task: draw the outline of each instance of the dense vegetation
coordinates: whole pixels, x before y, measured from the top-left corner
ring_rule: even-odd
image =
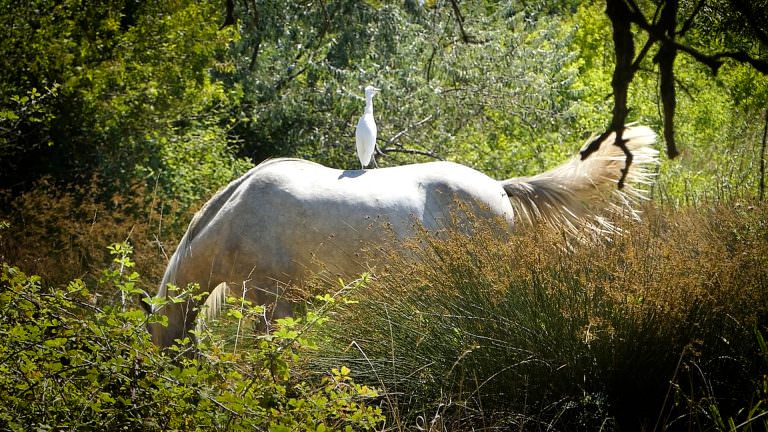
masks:
[[[221,430],[368,430],[382,422],[381,408],[363,404],[378,395],[374,389],[352,383],[347,367],[332,367],[321,377],[299,378],[293,373],[300,355],[310,344],[302,336],[306,324],[298,320],[287,320],[270,337],[262,337],[247,351],[226,350],[223,343],[202,344],[200,357],[188,359],[175,350],[160,354],[150,341],[145,330],[146,319],[141,309],[125,309],[118,304],[101,308],[95,305],[94,293],[79,279],[62,288],[48,289],[41,286],[40,279],[4,264],[0,277],[3,287],[0,297],[0,332],[3,336],[0,371],[0,429],[5,430]],[[104,280],[110,288],[125,294],[135,294],[136,273],[116,269],[104,272]],[[133,264],[125,244],[113,247],[119,269],[126,269]],[[306,320],[316,325],[322,317],[308,313]]]
[[[645,224],[623,226],[631,232],[611,242],[563,247],[561,233],[538,229],[506,238],[491,227],[480,228],[469,240],[461,233],[440,241],[428,236],[414,249],[419,259],[412,261],[396,257],[378,266],[366,289],[352,297],[360,302],[346,306],[320,331],[328,346],[313,357],[319,366],[344,359],[359,379],[386,391],[402,424],[436,421],[448,430],[467,430],[479,426],[520,430],[631,430],[724,428],[728,418],[760,430],[764,425],[765,381],[768,353],[762,343],[768,299],[767,231],[765,207],[733,210],[715,206],[708,211],[649,211]]]
[[[386,429],[512,427],[548,429],[746,428],[763,421],[766,410],[766,296],[765,154],[768,125],[768,78],[750,65],[726,59],[715,77],[710,67],[680,52],[675,61],[677,159],[662,161],[644,224],[626,226],[628,235],[600,245],[574,245],[565,253],[558,235],[527,231],[503,242],[480,235],[482,250],[461,239],[427,243],[421,264],[401,268],[377,267],[367,282],[342,289],[354,302],[324,295],[341,289],[336,285],[318,286],[321,306],[302,321],[287,321],[275,337],[250,336],[242,351],[220,334],[202,344],[198,360],[178,359],[156,352],[148,341],[134,295],[138,287],[154,292],[168,258],[194,212],[214,191],[267,157],[297,156],[340,168],[355,168],[354,125],[362,110],[362,87],[371,83],[383,89],[375,101],[381,167],[440,159],[462,162],[497,178],[534,174],[557,164],[593,135],[609,127],[615,50],[604,1],[342,1],[41,0],[0,2],[0,258],[4,264],[0,292],[0,430],[54,427],[76,429],[139,427],[146,429],[326,428],[381,428],[380,406]],[[764,1],[680,1],[678,25],[687,27],[684,42],[703,52],[742,51],[765,60]],[[629,88],[629,120],[664,130],[655,45],[640,64]],[[666,2],[636,1],[649,17]],[[636,47],[643,47],[649,36],[634,26]],[[247,308],[229,316],[235,322],[249,316]]]

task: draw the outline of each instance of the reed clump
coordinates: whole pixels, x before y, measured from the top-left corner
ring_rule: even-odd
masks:
[[[449,430],[489,427],[566,430],[707,428],[726,416],[738,417],[755,404],[755,380],[767,367],[758,353],[757,336],[768,324],[768,206],[723,204],[694,209],[645,208],[644,222],[620,222],[622,235],[587,243],[572,241],[556,230],[531,227],[506,236],[494,225],[475,220],[471,234],[454,231],[420,237],[410,246],[378,261],[368,286],[357,294],[358,303],[345,306],[323,331],[326,345],[314,361],[321,365],[329,359],[351,365],[357,380],[373,383],[386,392],[393,425],[431,425]]]

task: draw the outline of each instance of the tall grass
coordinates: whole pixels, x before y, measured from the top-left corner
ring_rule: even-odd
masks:
[[[344,306],[324,330],[326,345],[314,361],[321,365],[346,363],[357,373],[356,380],[370,382],[386,392],[392,429],[429,428],[436,430],[503,428],[530,430],[632,430],[705,429],[721,418],[744,416],[745,409],[756,404],[753,378],[767,371],[757,350],[756,330],[764,331],[768,320],[768,206],[719,206],[674,211],[648,207],[644,223],[624,225],[625,234],[599,243],[566,245],[560,233],[535,227],[506,237],[491,225],[477,224],[472,234],[447,233],[439,238],[425,235],[406,250],[380,260],[369,285],[358,294],[359,303]]]
[[[143,184],[137,184],[128,195],[113,194],[107,200],[99,186],[101,179],[95,175],[90,185],[70,188],[63,187],[48,179],[39,180],[32,189],[15,198],[0,190],[0,260],[18,265],[31,274],[38,275],[51,286],[66,286],[71,279],[81,278],[88,282],[97,282],[103,269],[110,265],[112,258],[108,252],[108,246],[116,241],[130,241],[135,251],[137,265],[144,277],[143,287],[153,293],[163,274],[166,264],[195,209],[180,206],[179,202],[163,202],[155,191],[148,190]],[[109,305],[119,294],[94,284],[93,288],[102,299],[100,305]]]

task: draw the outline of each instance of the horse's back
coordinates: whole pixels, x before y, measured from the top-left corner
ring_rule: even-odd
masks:
[[[512,208],[499,183],[479,172],[458,164],[439,162],[369,170],[344,171],[301,160],[277,158],[246,173],[247,179],[239,179],[235,189],[205,226],[198,229],[197,238],[192,238],[193,248],[215,256],[209,257],[211,270],[221,273],[221,278],[232,281],[251,275],[263,280],[272,279],[293,282],[322,266],[335,273],[353,273],[363,268],[361,250],[380,245],[385,241],[410,237],[422,226],[428,229],[437,229],[455,220],[452,213],[461,205],[474,206],[472,211],[488,211],[491,215],[506,218],[511,224]]]
[[[496,216],[501,216],[511,221],[512,209],[506,194],[498,182],[480,172],[459,164],[448,162],[435,162],[369,170],[357,170],[347,171],[329,168],[315,163],[293,159],[273,161],[255,176],[249,196],[256,199],[274,194],[306,210],[334,213],[344,222],[351,223],[354,218],[375,216],[400,218],[404,217],[415,217],[419,222],[428,226],[435,222],[435,218],[446,218],[457,202],[464,204],[480,204]]]

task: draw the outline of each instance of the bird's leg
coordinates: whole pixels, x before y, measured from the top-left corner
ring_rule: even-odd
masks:
[[[371,158],[371,161],[374,167],[374,168],[378,168],[377,161],[376,163],[375,157],[375,153],[374,153]]]

